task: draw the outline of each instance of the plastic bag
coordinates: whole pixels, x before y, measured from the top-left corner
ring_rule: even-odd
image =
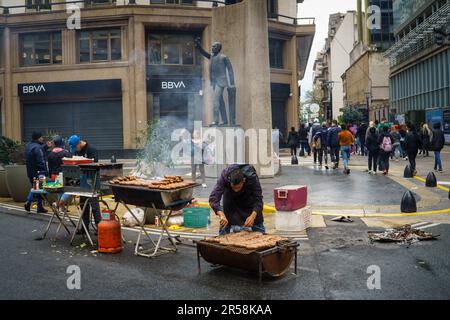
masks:
[[[134,227],[144,222],[145,217],[145,213],[143,209],[139,208],[133,208],[135,209],[131,209],[131,210],[135,216],[138,220],[138,222],[129,211],[126,212],[122,219],[123,221],[123,225],[127,227]]]

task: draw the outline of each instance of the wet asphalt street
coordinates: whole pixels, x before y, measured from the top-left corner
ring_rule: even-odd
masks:
[[[68,239],[64,237],[55,243],[49,239],[35,241],[48,218],[41,216],[27,216],[22,213],[2,213],[0,215],[0,299],[217,299],[437,299],[450,299],[450,255],[448,249],[450,245],[450,226],[444,223],[426,230],[442,235],[439,240],[414,244],[410,246],[393,244],[373,245],[367,242],[367,227],[357,218],[353,224],[340,224],[326,219],[327,228],[316,228],[309,230],[309,240],[301,241],[300,252],[299,275],[288,274],[277,280],[267,279],[260,285],[254,275],[224,268],[214,269],[202,262],[203,274],[197,275],[195,248],[183,245],[177,253],[150,259],[134,256],[131,242],[127,244],[125,250],[118,255],[104,255],[92,252],[86,247],[82,249],[70,246]],[[69,290],[66,283],[69,276],[66,271],[70,265],[78,265],[81,271],[81,290]],[[379,266],[381,273],[381,289],[369,290],[367,286],[367,268],[372,265]],[[126,239],[135,241],[136,232],[125,232]]]

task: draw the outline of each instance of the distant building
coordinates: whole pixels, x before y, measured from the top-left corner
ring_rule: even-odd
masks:
[[[344,105],[356,107],[360,109],[365,116],[365,120],[380,120],[384,118],[389,118],[389,61],[384,55],[384,51],[393,44],[393,0],[377,0],[365,1],[369,6],[367,10],[363,10],[362,1],[358,0],[358,40],[355,44],[349,55],[350,66],[342,75]],[[380,25],[375,28],[369,28],[370,16],[374,13],[369,11],[370,6],[375,6],[380,9]]]
[[[450,26],[450,0],[394,0],[395,43],[387,52],[390,62],[390,102],[391,112],[401,121],[408,120],[418,124],[425,122],[431,125],[436,122],[443,123],[446,135],[446,140],[450,143],[450,50],[448,45],[440,46],[436,43],[433,29],[437,27],[445,27]]]
[[[215,30],[214,15],[219,5],[239,6],[247,0],[229,0],[217,2],[208,0],[96,0],[76,2],[81,8],[81,29],[69,29],[66,24],[68,16],[65,1],[41,0],[0,0],[0,85],[1,133],[14,139],[28,141],[33,130],[56,132],[66,137],[75,132],[95,144],[104,155],[119,150],[124,154],[139,147],[135,139],[147,122],[156,119],[169,119],[173,128],[182,127],[191,129],[194,121],[203,120],[206,125],[212,121],[212,98],[208,63],[195,48],[194,41],[199,36],[204,47],[209,49],[214,38],[213,30],[219,33],[228,30]],[[297,18],[299,0],[267,0],[267,28],[265,37],[246,44],[251,50],[243,50],[242,54],[252,54],[262,42],[264,51],[269,47],[267,60],[262,60],[271,90],[271,102],[272,124],[286,133],[288,127],[298,125],[300,92],[297,83],[304,75],[315,31],[314,18]],[[238,116],[246,106],[238,105]],[[224,46],[224,53],[231,49]],[[240,61],[231,61],[235,66]],[[234,73],[246,72],[241,69]]]

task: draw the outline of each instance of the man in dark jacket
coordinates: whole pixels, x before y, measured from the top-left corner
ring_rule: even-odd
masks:
[[[44,159],[43,148],[44,139],[42,134],[38,132],[34,132],[32,135],[32,141],[26,145],[25,150],[25,155],[27,171],[27,175],[31,185],[34,189],[33,180],[41,174],[46,175],[47,171],[46,164]],[[25,210],[30,213],[31,205],[34,199],[34,196],[32,192],[30,192],[24,205]],[[45,213],[48,211],[43,208],[42,202],[40,197],[37,198],[37,213]]]
[[[253,166],[245,164],[232,164],[223,170],[209,198],[209,202],[212,209],[220,217],[220,229],[219,234],[223,235],[232,232],[238,232],[242,230],[262,232],[266,232],[263,222],[263,202],[262,189],[255,169]],[[223,208],[220,204],[223,196]]]
[[[432,139],[431,143],[430,150],[434,151],[435,158],[434,169],[436,171],[443,172],[441,157],[440,153],[443,148],[445,144],[445,136],[442,130],[441,129],[441,125],[438,121],[437,123],[434,123],[433,128]]]
[[[416,168],[416,159],[419,149],[421,149],[422,145],[422,141],[415,127],[412,123],[408,123],[407,126],[408,132],[406,135],[405,139],[405,143],[406,151],[410,165],[410,168],[414,175],[417,173]]]
[[[94,160],[96,164],[98,161],[98,153],[97,149],[90,145],[87,141],[80,139],[80,136],[74,135],[69,138],[68,142],[71,148],[71,151],[74,156],[79,156]],[[91,206],[94,217],[94,219],[97,226],[101,220],[100,207],[97,198],[91,198],[90,203],[86,207],[83,213],[83,220],[85,225],[87,229],[89,229],[90,221],[90,208]],[[85,202],[89,199],[85,197],[80,197],[80,206],[83,207]],[[82,233],[84,231],[79,229],[78,233]]]
[[[340,158],[339,154],[340,152],[339,133],[341,130],[338,126],[336,120],[333,120],[331,126],[328,131],[327,138],[327,142],[328,146],[330,149],[330,154],[331,162],[334,164],[333,169],[337,169],[339,165],[339,158]]]

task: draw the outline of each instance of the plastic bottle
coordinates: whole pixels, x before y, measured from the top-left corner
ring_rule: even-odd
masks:
[[[211,228],[211,215],[208,215],[207,228],[207,230],[210,230]]]

